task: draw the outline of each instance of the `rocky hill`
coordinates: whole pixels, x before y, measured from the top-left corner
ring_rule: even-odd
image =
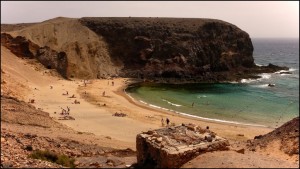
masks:
[[[242,78],[257,77],[255,74],[265,72],[271,72],[286,68],[279,67],[272,65],[259,67],[254,64],[253,53],[253,46],[250,38],[248,34],[234,25],[223,21],[210,19],[166,18],[87,18],[76,19],[59,17],[39,23],[27,26],[22,29],[9,32],[1,35],[7,39],[1,42],[5,47],[14,46],[11,50],[17,55],[18,51],[13,51],[17,45],[25,51],[30,51],[32,56],[37,58],[40,62],[50,69],[55,69],[66,78],[72,77],[83,78],[104,78],[112,76],[133,77],[150,79],[168,82],[173,82],[185,80],[189,82],[211,82],[233,80],[238,80]],[[26,43],[32,44],[29,47]]]
[[[99,35],[103,36],[111,47],[110,50],[111,56],[116,63],[123,63],[126,75],[135,76],[139,73],[147,77],[159,77],[168,78],[172,77],[185,78],[201,77],[210,71],[214,72],[227,71],[233,68],[241,67],[245,67],[249,68],[254,67],[253,56],[252,58],[253,47],[248,34],[237,27],[231,24],[222,21],[210,19],[186,19],[164,18],[81,18],[81,22]]]

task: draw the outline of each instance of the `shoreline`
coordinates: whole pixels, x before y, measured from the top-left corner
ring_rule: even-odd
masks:
[[[144,102],[144,104],[140,103],[139,101],[135,99],[126,92],[126,89],[131,85],[135,85],[139,83],[141,83],[136,81],[136,79],[132,79],[135,81],[128,83],[124,84],[121,88],[114,92],[120,96],[124,97],[127,101],[135,105],[144,109],[154,111],[173,116],[177,116],[182,118],[187,119],[193,120],[201,122],[213,123],[218,125],[222,125],[236,127],[250,127],[271,130],[276,129],[269,126],[261,125],[257,124],[250,124],[231,121],[221,120],[217,119],[213,119],[197,116],[175,111],[157,106],[151,106],[151,104]]]
[[[53,89],[50,89],[49,86],[37,86],[40,90],[34,90],[28,98],[35,98],[37,102],[36,106],[47,112],[58,122],[66,125],[79,132],[88,132],[107,139],[115,147],[124,148],[128,147],[135,149],[136,135],[144,131],[156,129],[163,127],[161,123],[162,118],[166,119],[167,117],[171,120],[171,124],[179,125],[183,123],[193,123],[203,128],[209,126],[211,130],[217,133],[222,137],[233,140],[241,140],[253,139],[255,136],[265,134],[273,130],[272,128],[268,128],[255,126],[248,126],[237,124],[224,123],[200,119],[160,109],[155,109],[132,100],[124,91],[131,83],[137,82],[133,79],[123,78],[114,78],[115,86],[108,85],[112,80],[103,79],[91,80],[85,87],[80,79],[75,79],[71,81],[64,80],[52,81],[49,85],[53,85]],[[70,115],[76,120],[57,120],[60,116],[58,112],[68,106],[72,109]],[[73,104],[73,99],[62,95],[67,89],[70,95],[75,94],[77,100],[81,102],[80,104]],[[126,113],[126,117],[117,117],[113,115],[116,112]],[[106,97],[102,96],[102,91],[106,91]]]
[[[168,113],[171,114],[173,113],[182,116],[186,118],[192,118],[196,120],[203,120],[203,121],[219,123],[231,125],[237,125],[246,126],[259,127],[272,129],[276,129],[275,128],[268,126],[257,124],[251,124],[233,121],[230,121],[218,119],[208,118],[195,115],[187,114],[189,113],[180,112],[170,109],[165,108],[145,102],[140,100],[143,104],[141,104],[129,94],[126,91],[126,90],[129,86],[128,84],[123,90],[124,94],[119,94],[124,97],[132,103],[138,106],[145,108],[151,109],[156,111],[160,111],[164,113]]]

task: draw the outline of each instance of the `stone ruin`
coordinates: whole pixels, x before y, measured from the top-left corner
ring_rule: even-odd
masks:
[[[142,167],[161,168],[177,168],[199,155],[199,154],[211,151],[222,150],[228,150],[229,142],[225,139],[218,136],[207,128],[205,129],[193,124],[183,124],[180,126],[168,127],[150,131],[150,130],[137,135],[136,139],[137,159],[137,165]]]

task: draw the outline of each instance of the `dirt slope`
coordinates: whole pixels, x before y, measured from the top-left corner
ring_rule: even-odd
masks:
[[[20,58],[16,56],[5,47],[1,46],[1,168],[17,167],[42,168],[62,168],[63,166],[48,162],[29,158],[28,155],[32,153],[32,150],[48,150],[55,153],[64,154],[71,158],[75,158],[76,167],[120,167],[124,168],[126,164],[133,164],[136,158],[134,150],[128,149],[112,148],[112,143],[113,139],[95,135],[90,133],[78,132],[54,120],[48,113],[41,110],[36,104],[37,100],[33,103],[28,103],[27,96],[34,91],[36,92],[45,87],[49,88],[49,84],[62,78],[56,72],[48,70],[42,65],[35,60]]]
[[[10,32],[11,35],[15,36],[23,36],[27,39],[41,47],[47,46],[56,51],[61,52],[66,52],[68,60],[67,70],[67,74],[71,77],[75,76],[79,78],[98,78],[116,74],[118,70],[116,66],[113,65],[109,56],[107,44],[105,42],[102,37],[97,35],[86,27],[80,24],[77,19],[59,17],[36,24],[17,31]]]

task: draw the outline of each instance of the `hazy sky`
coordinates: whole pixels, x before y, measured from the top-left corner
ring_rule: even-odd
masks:
[[[56,17],[60,16],[78,18],[87,16],[100,17],[170,17],[193,18],[211,18],[223,20],[232,23],[250,34],[250,37],[295,37],[299,38],[299,1],[264,1],[249,2],[223,1],[167,1],[124,1],[86,1],[41,1],[37,2],[25,1],[19,1],[15,2],[11,1],[1,1],[1,23],[16,23],[39,22]]]

